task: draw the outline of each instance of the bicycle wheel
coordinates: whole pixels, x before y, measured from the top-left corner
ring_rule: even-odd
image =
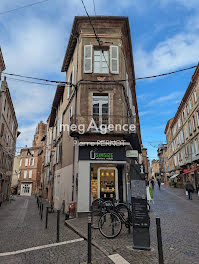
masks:
[[[116,213],[112,212],[107,212],[101,216],[98,223],[99,229],[102,235],[107,238],[113,238],[117,237],[120,233],[122,229],[122,222],[120,218]]]
[[[115,210],[121,217],[124,221],[125,222],[129,221],[130,220],[129,217],[130,217],[129,214],[129,210],[126,204],[122,203],[119,203],[115,208]]]

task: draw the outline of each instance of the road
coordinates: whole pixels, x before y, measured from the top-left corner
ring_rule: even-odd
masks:
[[[60,241],[65,243],[56,244],[56,214],[49,214],[49,228],[45,230],[45,220],[41,222],[35,197],[18,197],[10,203],[4,203],[0,209],[0,264],[31,264],[40,263],[45,264],[86,263],[87,257],[87,242],[78,235],[64,225],[64,216],[61,214],[60,225]],[[107,240],[100,235],[98,230],[93,231],[93,240],[111,254],[119,254],[130,263],[143,264],[153,264],[158,263],[157,245],[155,219],[156,216],[160,216],[161,220],[163,246],[165,263],[172,264],[199,264],[199,199],[195,194],[192,201],[188,200],[184,190],[170,188],[166,186],[161,186],[161,191],[155,185],[154,196],[154,203],[151,207],[150,217],[151,219],[151,226],[150,230],[151,236],[151,251],[138,251],[132,250],[132,235],[124,228],[123,233],[114,240]],[[102,252],[93,247],[93,255],[94,263],[112,263]],[[82,219],[73,220],[73,225],[83,232],[87,233],[87,219]]]

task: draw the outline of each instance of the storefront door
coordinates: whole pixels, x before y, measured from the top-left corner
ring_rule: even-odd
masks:
[[[32,183],[22,183],[21,186],[21,195],[23,195],[30,196],[32,191]]]
[[[112,199],[114,198],[118,200],[118,172],[117,168],[111,167],[100,167],[98,170],[98,196],[99,198],[108,199]]]

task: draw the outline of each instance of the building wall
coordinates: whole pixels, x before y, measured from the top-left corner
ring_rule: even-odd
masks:
[[[14,161],[13,169],[12,178],[11,186],[12,188],[16,188],[18,184],[18,179],[20,175],[19,167],[20,163],[20,154],[19,156],[15,156]]]
[[[168,149],[168,155],[170,171],[174,173],[183,173],[187,170],[197,168],[199,159],[199,96],[199,69],[198,66],[187,89],[181,103],[175,116],[167,127],[165,133],[167,137]],[[194,174],[191,175],[186,175],[187,177],[182,176],[182,181],[187,181],[190,176],[190,180],[195,184],[199,182],[199,177],[198,180],[194,178]]]
[[[75,89],[66,84],[64,90],[58,87],[54,98],[51,114],[49,118],[49,125],[53,130],[53,149],[53,165],[51,169],[54,180],[54,204],[57,209],[64,199],[67,205],[70,201],[81,202],[80,194],[81,197],[80,176],[82,172],[78,159],[78,144],[73,144],[82,141],[96,141],[102,139],[124,139],[123,135],[107,135],[103,136],[99,134],[88,134],[75,136],[63,129],[59,129],[60,122],[66,125],[73,121],[77,124],[88,124],[92,115],[92,99],[93,93],[109,93],[109,115],[112,123],[128,122],[127,115],[128,111],[134,113],[134,106],[135,111],[137,130],[139,144],[141,144],[141,139],[137,106],[135,88],[135,83],[131,81],[124,83],[124,85],[112,83],[101,84],[95,83],[90,83],[90,81],[104,80],[108,81],[127,78],[127,72],[130,79],[134,79],[134,71],[131,53],[131,44],[129,38],[130,35],[126,26],[126,21],[112,21],[108,19],[103,22],[101,18],[94,21],[98,36],[103,39],[103,46],[117,45],[119,52],[119,74],[96,74],[92,72],[88,74],[84,73],[84,46],[87,45],[99,46],[87,19],[78,21],[76,27],[76,33],[72,32],[69,42],[70,46],[73,37],[77,32],[78,38],[77,43],[73,49],[73,53],[67,65],[66,74],[66,82],[72,82],[75,84],[80,80],[84,80],[79,83],[76,96]],[[61,186],[65,187],[65,194],[60,190],[60,195],[56,195],[57,183],[57,177],[60,177]],[[64,61],[67,60],[69,46]],[[76,183],[78,182],[78,193]],[[131,95],[128,95],[129,91],[131,91]],[[61,155],[59,148],[61,145]],[[113,115],[116,116],[113,121]],[[132,105],[129,104],[131,99]],[[88,173],[84,177],[88,177]],[[88,193],[83,194],[88,196]]]
[[[7,82],[5,77],[1,83],[0,96],[0,197],[1,200],[8,199],[9,195],[11,191],[11,178],[13,169],[13,165],[16,147],[17,131],[18,126],[12,101]]]

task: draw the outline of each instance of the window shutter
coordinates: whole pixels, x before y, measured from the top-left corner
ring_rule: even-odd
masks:
[[[119,74],[119,61],[118,46],[110,46],[110,67],[111,73],[115,74]]]
[[[29,173],[29,178],[32,178],[32,170],[30,170]]]
[[[25,166],[28,166],[28,159],[25,159]]]
[[[59,143],[56,147],[57,156],[56,161],[57,164],[59,161]]]
[[[92,45],[85,45],[84,48],[84,73],[92,73]]]
[[[69,81],[70,83],[70,77],[68,77],[67,91],[67,99],[69,99],[70,93],[70,86]]]
[[[34,166],[34,158],[32,158],[32,166]]]
[[[75,71],[75,67],[73,65],[72,76],[72,84],[74,84]]]
[[[63,115],[62,113],[60,117],[59,129],[60,133],[62,130],[62,123]]]

